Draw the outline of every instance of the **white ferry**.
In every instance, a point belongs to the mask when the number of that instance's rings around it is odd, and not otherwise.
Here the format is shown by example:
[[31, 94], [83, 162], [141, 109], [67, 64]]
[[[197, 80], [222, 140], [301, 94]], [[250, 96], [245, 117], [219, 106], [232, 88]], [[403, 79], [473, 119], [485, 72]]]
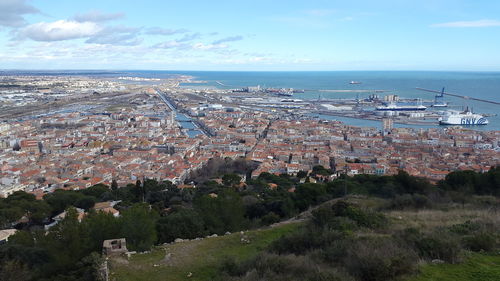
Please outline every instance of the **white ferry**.
[[446, 102], [435, 102], [435, 103], [431, 105], [431, 106], [435, 108], [439, 108], [448, 107], [448, 103]]
[[488, 121], [485, 117], [479, 114], [475, 114], [468, 110], [461, 112], [453, 110], [448, 110], [443, 117], [439, 118], [439, 124], [444, 125], [487, 125]]

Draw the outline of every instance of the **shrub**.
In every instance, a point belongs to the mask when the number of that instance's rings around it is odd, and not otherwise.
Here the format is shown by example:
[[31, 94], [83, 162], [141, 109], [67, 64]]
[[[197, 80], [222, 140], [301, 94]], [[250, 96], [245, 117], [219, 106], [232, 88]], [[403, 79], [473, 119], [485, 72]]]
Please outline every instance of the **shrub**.
[[353, 275], [364, 281], [380, 281], [391, 280], [399, 276], [413, 272], [416, 268], [416, 255], [411, 249], [400, 247], [395, 241], [387, 239], [370, 239], [366, 240], [358, 240], [347, 250], [347, 254], [343, 262], [348, 271]]
[[[240, 280], [251, 281], [256, 280], [291, 281], [299, 280], [322, 281], [350, 281], [354, 279], [347, 274], [338, 270], [325, 268], [312, 261], [309, 257], [304, 256], [286, 255], [279, 255], [266, 253], [262, 253], [252, 260], [241, 267], [246, 269], [242, 272], [239, 268], [235, 271], [237, 277], [228, 280]], [[230, 266], [229, 270], [234, 270], [234, 266]], [[229, 276], [231, 271], [225, 271]]]
[[323, 248], [316, 253], [320, 258], [322, 260], [330, 264], [339, 264], [346, 255], [348, 250], [353, 244], [353, 240], [349, 239], [341, 239], [333, 241], [329, 246]]
[[348, 234], [351, 233], [357, 229], [358, 227], [355, 221], [351, 220], [350, 218], [344, 217], [333, 217], [329, 222], [327, 226], [331, 229], [334, 230]]
[[271, 252], [282, 254], [287, 254], [291, 253], [296, 254], [303, 254], [311, 250], [322, 248], [326, 247], [335, 241], [344, 238], [346, 234], [325, 228], [302, 228], [296, 232], [285, 235], [271, 244], [269, 248]]
[[224, 273], [230, 276], [240, 276], [244, 274], [248, 269], [246, 264], [244, 263], [239, 263], [233, 258], [228, 257], [224, 257], [224, 258], [221, 263], [220, 269], [219, 270]]
[[419, 194], [414, 194], [412, 197], [414, 206], [416, 209], [420, 209], [428, 207], [430, 207], [430, 202], [427, 196]]
[[449, 227], [450, 231], [451, 231], [458, 234], [465, 235], [478, 231], [482, 228], [482, 223], [477, 221], [473, 222], [469, 220], [461, 224], [456, 224]]
[[481, 233], [476, 233], [470, 236], [465, 237], [463, 240], [464, 242], [464, 246], [468, 249], [472, 251], [489, 251], [493, 250], [496, 246], [496, 237], [493, 235], [489, 233], [483, 232], [479, 232]]
[[395, 209], [406, 209], [410, 208], [419, 209], [425, 208], [430, 206], [430, 201], [428, 197], [424, 195], [418, 194], [402, 194], [404, 195], [399, 195], [392, 199], [390, 204], [390, 208]]
[[316, 226], [321, 228], [324, 227], [331, 229], [337, 230], [343, 232], [351, 232], [357, 228], [356, 222], [349, 218], [345, 217], [336, 216], [332, 208], [328, 207], [322, 207], [317, 209], [312, 212], [312, 223]]
[[404, 209], [409, 207], [407, 206], [411, 206], [413, 205], [412, 196], [409, 194], [405, 194], [403, 195], [399, 195], [392, 199], [390, 204], [390, 208], [393, 209]]
[[321, 227], [327, 225], [335, 214], [332, 208], [326, 207], [321, 207], [312, 211], [312, 223], [313, 223], [317, 226]]
[[332, 205], [333, 214], [337, 216], [346, 217], [356, 222], [359, 226], [371, 228], [381, 228], [386, 226], [388, 222], [387, 218], [383, 214], [367, 210], [363, 210], [355, 206], [344, 201], [340, 201]]
[[415, 229], [407, 229], [398, 237], [401, 238], [415, 249], [418, 253], [420, 257], [430, 259], [440, 259], [452, 263], [457, 262], [461, 249], [460, 241], [458, 236], [450, 232], [443, 229], [439, 229], [427, 234], [422, 233]]
[[279, 216], [273, 212], [270, 212], [261, 218], [263, 224], [265, 225], [269, 225], [280, 221], [280, 216]]

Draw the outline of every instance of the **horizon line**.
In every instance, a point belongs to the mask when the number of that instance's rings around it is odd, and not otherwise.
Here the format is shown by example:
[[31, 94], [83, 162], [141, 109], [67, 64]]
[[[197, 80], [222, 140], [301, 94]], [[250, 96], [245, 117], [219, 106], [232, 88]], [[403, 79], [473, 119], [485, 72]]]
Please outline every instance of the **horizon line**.
[[154, 71], [177, 72], [175, 71], [184, 72], [489, 72], [491, 73], [500, 72], [500, 68], [499, 70], [441, 70], [419, 69], [405, 69], [399, 70], [395, 69], [381, 70], [383, 69], [375, 70], [220, 70], [214, 69], [210, 70], [182, 69], [110, 69], [88, 68], [90, 69], [83, 68], [67, 69], [63, 68], [57, 69], [21, 69], [9, 68], [7, 69], [0, 69], [0, 72], [9, 71], [17, 72], [26, 71], [93, 71], [109, 71], [107, 72], [118, 71], [122, 72], [125, 71]]

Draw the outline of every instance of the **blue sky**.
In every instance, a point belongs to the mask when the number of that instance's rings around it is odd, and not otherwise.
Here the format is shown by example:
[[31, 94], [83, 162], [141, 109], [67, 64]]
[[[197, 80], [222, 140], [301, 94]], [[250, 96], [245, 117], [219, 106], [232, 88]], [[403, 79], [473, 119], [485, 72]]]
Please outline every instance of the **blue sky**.
[[254, 0], [250, 1], [232, 0], [137, 1], [121, 0], [0, 0], [0, 69], [154, 69], [177, 70], [453, 70], [500, 71], [500, 0], [394, 0], [364, 1], [306, 0]]

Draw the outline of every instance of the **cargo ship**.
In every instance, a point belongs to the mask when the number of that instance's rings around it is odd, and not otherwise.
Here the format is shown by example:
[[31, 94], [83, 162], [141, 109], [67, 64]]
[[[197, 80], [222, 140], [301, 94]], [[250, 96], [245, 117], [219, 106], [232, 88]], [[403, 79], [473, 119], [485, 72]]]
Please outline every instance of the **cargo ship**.
[[476, 114], [467, 109], [465, 111], [461, 112], [453, 110], [446, 111], [444, 116], [439, 119], [439, 124], [444, 125], [486, 125], [490, 122], [484, 116], [480, 114]]
[[358, 84], [362, 84], [362, 82], [358, 81], [350, 81], [349, 84], [354, 85]]

